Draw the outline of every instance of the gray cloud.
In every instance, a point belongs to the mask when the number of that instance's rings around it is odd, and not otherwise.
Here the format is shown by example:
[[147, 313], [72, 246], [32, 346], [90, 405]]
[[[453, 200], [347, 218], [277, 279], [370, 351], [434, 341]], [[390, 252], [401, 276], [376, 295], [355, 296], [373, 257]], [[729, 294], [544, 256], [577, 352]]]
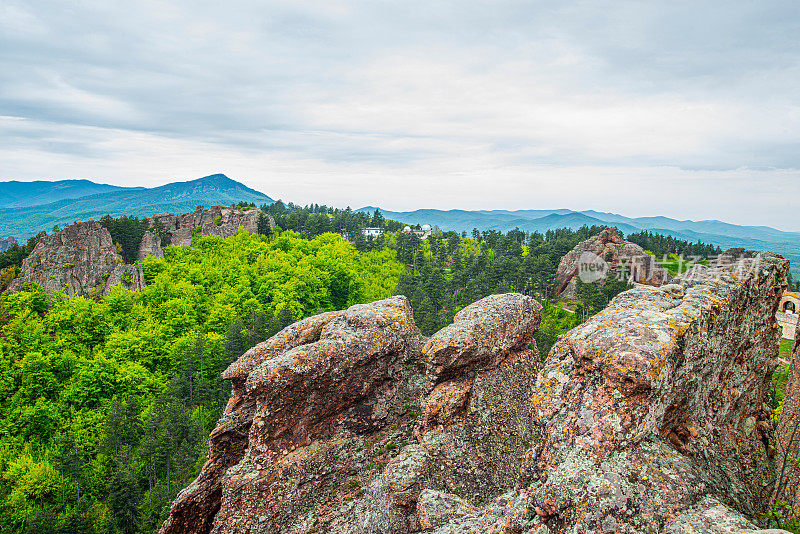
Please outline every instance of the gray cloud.
[[798, 230], [795, 205], [785, 199], [800, 196], [800, 108], [797, 40], [800, 10], [796, 2], [513, 2], [106, 2], [5, 1], [0, 4], [0, 158], [3, 179], [84, 177], [112, 183], [150, 185], [221, 171], [279, 198], [340, 204], [377, 204], [396, 209], [424, 207], [615, 209], [629, 215], [664, 215], [768, 224]]

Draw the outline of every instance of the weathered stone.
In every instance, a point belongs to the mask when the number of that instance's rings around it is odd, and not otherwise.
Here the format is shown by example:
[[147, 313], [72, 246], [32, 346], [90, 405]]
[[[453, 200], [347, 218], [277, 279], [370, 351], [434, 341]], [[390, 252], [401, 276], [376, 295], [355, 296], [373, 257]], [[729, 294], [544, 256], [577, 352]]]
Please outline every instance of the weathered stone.
[[511, 351], [526, 349], [533, 339], [533, 335], [539, 326], [541, 306], [532, 298], [519, 294], [512, 293], [500, 295], [492, 295], [469, 305], [457, 313], [452, 324], [444, 328], [431, 337], [423, 349], [428, 375], [433, 382], [440, 382], [467, 369], [478, 369], [494, 366]]
[[147, 219], [151, 227], [163, 225], [169, 240], [169, 244], [177, 246], [190, 246], [192, 233], [195, 228], [199, 228], [200, 234], [204, 236], [215, 235], [226, 237], [234, 235], [240, 227], [249, 233], [256, 233], [258, 229], [258, 222], [261, 217], [267, 218], [270, 228], [274, 228], [275, 223], [271, 216], [265, 213], [258, 208], [240, 209], [226, 207], [215, 205], [204, 211], [203, 206], [196, 206], [196, 211], [176, 216], [169, 213], [159, 213]]
[[787, 384], [777, 430], [776, 462], [778, 474], [776, 488], [777, 498], [793, 505], [793, 514], [800, 519], [800, 500], [795, 496], [800, 485], [800, 467], [796, 464], [800, 456], [800, 330], [797, 330], [790, 362], [787, 379]]
[[164, 256], [161, 244], [161, 239], [152, 232], [148, 230], [144, 234], [139, 246], [137, 257], [138, 261], [140, 262], [149, 257], [163, 258]]
[[435, 490], [425, 489], [420, 494], [417, 504], [417, 510], [421, 529], [426, 530], [434, 528], [446, 523], [455, 518], [474, 513], [477, 511], [475, 507], [461, 497]]
[[364, 521], [364, 517], [357, 517], [351, 501], [381, 476], [372, 466], [373, 462], [385, 462], [396, 453], [413, 428], [414, 420], [407, 412], [419, 397], [423, 374], [419, 364], [422, 338], [413, 321], [412, 311], [406, 297], [395, 297], [374, 303], [354, 306], [345, 311], [328, 313], [292, 325], [266, 342], [249, 351], [223, 374], [235, 384], [232, 397], [210, 440], [211, 454], [198, 479], [179, 495], [161, 532], [301, 532], [315, 524], [321, 532], [337, 532], [345, 524], [352, 528]]
[[543, 368], [531, 339], [539, 320], [540, 306], [521, 295], [492, 296], [461, 311], [455, 322], [422, 344], [406, 300], [400, 297], [321, 315], [297, 323], [242, 356], [224, 375], [234, 383], [232, 398], [211, 438], [211, 455], [199, 478], [176, 499], [162, 532], [407, 534], [424, 531], [434, 534], [532, 534], [668, 532], [681, 533], [783, 532], [757, 530], [774, 486], [775, 473], [769, 458], [774, 439], [763, 407], [777, 355], [778, 334], [772, 317], [785, 284], [788, 261], [763, 253], [741, 255], [750, 262], [745, 270], [739, 263], [695, 270], [692, 276], [658, 288], [641, 285], [616, 297], [607, 309], [563, 337], [553, 348]]
[[422, 349], [429, 383], [437, 385], [422, 400], [423, 415], [418, 444], [408, 446], [385, 470], [384, 477], [399, 515], [405, 515], [405, 528], [397, 532], [409, 532], [425, 527], [420, 511], [419, 497], [425, 490], [457, 495], [476, 504], [485, 504], [517, 482], [522, 457], [536, 436], [527, 402], [532, 393], [541, 361], [532, 338], [540, 322], [541, 306], [531, 298], [520, 294], [491, 295], [465, 308], [455, 316], [455, 323], [435, 333]]
[[738, 512], [723, 504], [718, 500], [707, 495], [696, 505], [690, 508], [675, 518], [668, 521], [663, 530], [665, 534], [790, 534], [786, 531], [781, 529], [761, 529], [746, 519]]
[[775, 475], [766, 455], [770, 436], [752, 430], [763, 426], [745, 424], [752, 418], [760, 422], [765, 416], [762, 408], [776, 362], [778, 333], [771, 318], [786, 281], [788, 261], [766, 253], [758, 255], [745, 272], [730, 266], [716, 270], [711, 280], [675, 283], [661, 288], [641, 286], [618, 295], [605, 310], [568, 334], [553, 347], [531, 400], [537, 423], [545, 432], [530, 456], [532, 485], [527, 489], [530, 505], [554, 533], [571, 532], [576, 524], [586, 531], [609, 532], [658, 531], [706, 495], [725, 502], [746, 521], [755, 521], [766, 509]]
[[93, 220], [76, 223], [49, 236], [45, 233], [40, 234], [39, 241], [29, 256], [23, 261], [20, 275], [9, 284], [8, 292], [18, 292], [24, 284], [31, 282], [41, 285], [49, 294], [62, 290], [68, 296], [76, 295], [107, 294], [114, 286], [122, 284], [132, 290], [140, 290], [144, 285], [144, 278], [138, 265], [125, 265], [113, 242], [109, 231]]
[[638, 245], [623, 240], [614, 228], [606, 228], [598, 235], [579, 243], [561, 259], [557, 270], [558, 294], [575, 299], [576, 278], [580, 275], [580, 269], [594, 266], [598, 271], [589, 274], [591, 280], [597, 279], [602, 280], [612, 272], [631, 282], [656, 286], [668, 283], [672, 276]]

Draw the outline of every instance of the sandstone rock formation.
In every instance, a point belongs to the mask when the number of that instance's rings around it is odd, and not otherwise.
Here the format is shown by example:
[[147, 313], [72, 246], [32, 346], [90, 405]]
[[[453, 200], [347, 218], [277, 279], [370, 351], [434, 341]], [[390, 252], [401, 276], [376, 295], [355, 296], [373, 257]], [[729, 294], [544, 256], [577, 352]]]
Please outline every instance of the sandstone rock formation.
[[462, 310], [452, 324], [425, 341], [416, 329], [407, 299], [399, 297], [312, 317], [291, 326], [243, 356], [223, 374], [234, 383], [232, 398], [211, 437], [210, 456], [198, 479], [177, 497], [162, 533], [343, 533], [526, 534], [670, 532], [675, 534], [753, 532], [770, 499], [776, 477], [771, 457], [774, 441], [764, 404], [777, 355], [778, 333], [771, 317], [785, 285], [788, 261], [762, 252], [744, 269], [733, 265], [707, 271], [706, 276], [659, 287], [641, 285], [616, 297], [608, 308], [559, 340], [542, 366], [532, 338], [538, 325], [540, 308], [531, 298], [516, 294], [490, 296]]
[[721, 514], [744, 525], [766, 511], [775, 478], [768, 454], [772, 444], [768, 414], [764, 407], [777, 357], [778, 333], [771, 315], [787, 281], [788, 261], [763, 253], [741, 273], [733, 266], [718, 269], [707, 280], [671, 284], [656, 288], [641, 285], [616, 297], [606, 309], [568, 334], [552, 348], [532, 399], [535, 422], [545, 433], [529, 453], [531, 485], [517, 499], [526, 503], [517, 523], [521, 529], [530, 521], [544, 523], [553, 533], [568, 532], [576, 523], [593, 532], [685, 531], [699, 516]]
[[0, 254], [10, 249], [13, 245], [18, 244], [17, 240], [13, 237], [8, 237], [4, 238], [0, 238]]
[[233, 382], [232, 398], [211, 436], [209, 458], [197, 480], [179, 495], [161, 532], [167, 533], [244, 532], [305, 532], [316, 524], [328, 525], [317, 532], [341, 532], [356, 519], [352, 503], [396, 449], [410, 438], [423, 379], [419, 361], [423, 339], [414, 323], [411, 307], [405, 297], [397, 297], [316, 316], [291, 326], [246, 353], [222, 375]]
[[[8, 284], [8, 291], [15, 292], [28, 282], [40, 284], [49, 294], [60, 290], [69, 296], [73, 295], [106, 294], [115, 286], [120, 285], [132, 290], [140, 290], [145, 284], [141, 263], [147, 257], [163, 257], [161, 240], [154, 231], [156, 226], [163, 226], [172, 245], [189, 246], [193, 229], [199, 227], [202, 235], [216, 235], [227, 237], [235, 234], [240, 227], [251, 233], [257, 232], [260, 217], [266, 217], [270, 227], [274, 227], [274, 220], [257, 208], [243, 210], [214, 206], [204, 211], [201, 205], [193, 212], [177, 216], [167, 213], [158, 214], [147, 220], [152, 229], [145, 232], [139, 246], [136, 264], [126, 265], [115, 247], [109, 231], [92, 220], [72, 225], [50, 236], [42, 231], [39, 242], [30, 255], [23, 262], [20, 275]], [[11, 270], [3, 273], [3, 281], [15, 273]]]
[[140, 262], [146, 258], [151, 256], [153, 257], [160, 258], [164, 257], [160, 238], [152, 232], [148, 230], [144, 234], [139, 246], [137, 256], [137, 260]]
[[47, 293], [62, 291], [67, 295], [85, 295], [108, 292], [115, 286], [121, 284], [132, 290], [140, 290], [144, 285], [144, 277], [140, 265], [126, 265], [117, 250], [107, 229], [101, 226], [94, 219], [74, 224], [48, 236], [45, 232], [40, 233], [39, 241], [29, 256], [23, 261], [20, 275], [9, 284], [8, 292], [16, 292], [26, 283], [33, 282], [42, 286]]
[[[422, 398], [421, 427], [417, 433], [418, 443], [407, 447], [387, 465], [382, 477], [372, 485], [385, 487], [391, 518], [391, 532], [414, 532], [444, 525], [451, 520], [474, 513], [479, 507], [516, 484], [519, 476], [520, 459], [529, 445], [537, 439], [538, 431], [533, 425], [528, 400], [533, 392], [541, 361], [532, 336], [539, 327], [541, 306], [532, 298], [518, 294], [489, 296], [464, 308], [455, 317], [454, 323], [434, 334], [422, 348], [429, 391]], [[372, 523], [360, 524], [362, 531], [379, 531], [380, 524]]]
[[176, 216], [170, 213], [157, 214], [147, 219], [151, 226], [159, 224], [163, 226], [170, 238], [169, 244], [179, 246], [190, 246], [192, 230], [199, 227], [202, 235], [216, 235], [227, 237], [235, 234], [240, 226], [249, 233], [256, 233], [258, 228], [258, 222], [261, 217], [266, 217], [272, 229], [274, 226], [274, 219], [257, 208], [244, 210], [219, 206], [212, 206], [207, 210], [203, 210], [203, 206], [198, 206], [194, 212]]
[[592, 269], [591, 273], [584, 273], [587, 280], [591, 281], [604, 279], [611, 272], [623, 276], [628, 282], [658, 286], [670, 281], [671, 276], [666, 270], [659, 266], [653, 257], [646, 254], [643, 248], [638, 245], [623, 240], [614, 228], [607, 228], [598, 235], [579, 243], [561, 259], [557, 272], [557, 293], [571, 298], [575, 298], [575, 285], [581, 269]]
[[800, 328], [796, 332], [788, 374], [786, 389], [777, 430], [777, 452], [776, 456], [777, 474], [776, 497], [794, 507], [788, 511], [800, 519], [800, 501], [797, 491], [800, 486], [800, 467], [796, 464], [800, 456]]

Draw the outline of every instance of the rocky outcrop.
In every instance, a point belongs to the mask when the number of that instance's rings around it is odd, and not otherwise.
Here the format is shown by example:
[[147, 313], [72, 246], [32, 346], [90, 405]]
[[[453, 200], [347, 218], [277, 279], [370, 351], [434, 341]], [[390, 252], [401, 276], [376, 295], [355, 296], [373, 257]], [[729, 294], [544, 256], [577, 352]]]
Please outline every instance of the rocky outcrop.
[[577, 524], [586, 532], [698, 532], [695, 528], [709, 522], [708, 532], [722, 532], [726, 522], [741, 529], [755, 528], [753, 521], [766, 511], [775, 476], [769, 457], [773, 441], [764, 404], [777, 357], [778, 332], [771, 317], [786, 283], [788, 261], [762, 253], [742, 271], [732, 266], [719, 268], [704, 280], [683, 281], [658, 288], [639, 286], [616, 297], [607, 309], [569, 333], [552, 348], [531, 402], [536, 425], [544, 430], [542, 439], [528, 452], [530, 485], [514, 498], [505, 520], [510, 532], [523, 532], [543, 524], [553, 533], [574, 532]]
[[163, 225], [169, 237], [169, 243], [178, 246], [190, 246], [192, 233], [195, 228], [200, 228], [201, 235], [216, 235], [227, 237], [235, 234], [241, 226], [248, 233], [257, 233], [259, 218], [266, 218], [271, 228], [274, 228], [274, 220], [258, 208], [251, 208], [246, 210], [217, 206], [213, 206], [206, 210], [201, 206], [197, 206], [196, 211], [176, 216], [170, 213], [156, 214], [148, 219], [151, 227]]
[[557, 272], [557, 293], [570, 298], [575, 298], [576, 277], [588, 282], [603, 280], [612, 274], [630, 282], [658, 286], [670, 281], [672, 276], [638, 245], [623, 240], [614, 228], [607, 228], [598, 235], [579, 243], [561, 259]]
[[788, 372], [786, 389], [777, 429], [777, 471], [776, 498], [786, 502], [790, 507], [786, 512], [800, 519], [800, 500], [797, 495], [797, 491], [800, 486], [800, 467], [797, 462], [800, 458], [800, 328], [795, 334], [793, 349]]
[[139, 246], [137, 256], [137, 260], [140, 262], [149, 257], [163, 258], [164, 256], [161, 244], [161, 238], [152, 232], [148, 230], [144, 234]]
[[[164, 257], [160, 238], [155, 229], [164, 231], [171, 245], [190, 246], [193, 229], [200, 228], [201, 235], [218, 235], [224, 237], [232, 236], [241, 228], [250, 233], [257, 233], [260, 218], [265, 217], [270, 226], [274, 228], [274, 220], [257, 208], [244, 210], [214, 206], [204, 211], [201, 205], [193, 212], [177, 216], [167, 213], [158, 214], [148, 219], [150, 230], [145, 232], [139, 246], [136, 264], [126, 265], [117, 250], [107, 229], [92, 220], [75, 224], [49, 236], [44, 231], [40, 236], [39, 242], [23, 263], [20, 275], [8, 284], [8, 291], [15, 292], [30, 282], [40, 284], [48, 294], [63, 290], [67, 296], [76, 295], [108, 294], [112, 288], [120, 285], [131, 290], [140, 290], [145, 284], [141, 263], [147, 257]], [[13, 270], [3, 272], [2, 281], [15, 274]]]
[[[392, 532], [414, 532], [442, 525], [453, 519], [470, 514], [518, 482], [522, 456], [539, 434], [533, 425], [528, 400], [533, 392], [541, 362], [533, 337], [539, 326], [541, 307], [533, 298], [518, 294], [491, 295], [468, 306], [457, 314], [453, 323], [432, 336], [422, 349], [429, 391], [422, 398], [421, 427], [417, 433], [417, 443], [407, 447], [387, 465], [382, 477], [374, 484], [385, 486], [392, 518]], [[361, 524], [365, 532], [376, 531], [378, 524]]]
[[107, 229], [101, 226], [93, 220], [73, 224], [49, 236], [42, 231], [37, 244], [29, 256], [23, 260], [21, 274], [9, 284], [8, 292], [18, 291], [27, 283], [32, 282], [40, 285], [50, 294], [61, 290], [67, 295], [86, 295], [107, 293], [114, 287], [121, 284], [132, 290], [140, 290], [144, 285], [144, 277], [140, 265], [126, 265], [117, 250]]
[[616, 297], [607, 309], [558, 340], [543, 365], [533, 342], [541, 308], [530, 298], [517, 294], [490, 296], [460, 311], [452, 324], [425, 341], [416, 329], [407, 299], [399, 297], [321, 315], [296, 323], [244, 355], [223, 374], [234, 383], [231, 401], [211, 437], [210, 457], [199, 477], [175, 501], [162, 533], [332, 532], [343, 533], [526, 534], [670, 532], [675, 534], [753, 532], [768, 504], [776, 476], [771, 460], [774, 441], [764, 404], [777, 355], [778, 332], [771, 317], [786, 283], [788, 261], [764, 253], [750, 257], [747, 265], [720, 266], [661, 287], [641, 285]]
[[419, 362], [423, 339], [413, 321], [413, 313], [406, 297], [395, 297], [369, 304], [357, 305], [341, 312], [326, 313], [294, 324], [244, 355], [222, 375], [232, 381], [233, 392], [224, 414], [210, 437], [210, 457], [197, 480], [179, 495], [163, 528], [163, 533], [246, 532], [307, 532], [313, 525], [327, 525], [317, 532], [346, 532], [342, 526], [357, 521], [351, 500], [365, 491], [365, 485], [410, 436], [423, 378]]
[[0, 254], [6, 251], [16, 244], [18, 244], [17, 240], [13, 237], [8, 237], [4, 238], [0, 238]]

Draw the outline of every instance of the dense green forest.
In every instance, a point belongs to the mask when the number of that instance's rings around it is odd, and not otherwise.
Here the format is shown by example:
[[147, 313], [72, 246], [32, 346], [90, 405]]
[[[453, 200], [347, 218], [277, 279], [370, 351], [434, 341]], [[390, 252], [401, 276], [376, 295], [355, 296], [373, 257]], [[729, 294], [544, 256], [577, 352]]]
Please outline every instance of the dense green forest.
[[[579, 301], [567, 303], [554, 299], [555, 274], [560, 258], [580, 241], [600, 232], [601, 227], [528, 234], [520, 231], [459, 233], [435, 231], [425, 239], [402, 231], [403, 223], [384, 219], [378, 211], [370, 215], [316, 205], [303, 207], [279, 202], [261, 208], [275, 218], [276, 228], [259, 224], [260, 236], [241, 232], [229, 238], [195, 236], [192, 247], [165, 247], [163, 259], [148, 258], [143, 264], [147, 285], [140, 293], [117, 288], [106, 298], [48, 296], [34, 285], [0, 300], [0, 532], [61, 533], [153, 533], [158, 529], [178, 491], [195, 477], [207, 454], [207, 438], [228, 399], [230, 387], [218, 377], [222, 370], [246, 350], [302, 317], [402, 293], [411, 300], [419, 327], [427, 336], [451, 322], [457, 310], [489, 294], [516, 291], [536, 297], [545, 307], [536, 341], [543, 356], [559, 336], [604, 307], [613, 296], [629, 287], [626, 283], [578, 284]], [[128, 259], [147, 227], [145, 221], [132, 217], [101, 220]], [[660, 244], [653, 235], [642, 235], [642, 246], [657, 251], [715, 253], [708, 245], [669, 241]], [[3, 266], [17, 266], [34, 245], [36, 240], [0, 257]], [[363, 227], [383, 227], [385, 234], [374, 239], [363, 237]]]
[[193, 248], [166, 247], [164, 259], [149, 258], [143, 265], [148, 285], [142, 292], [130, 292], [120, 287], [104, 299], [49, 297], [37, 287], [1, 298], [0, 305], [0, 458], [1, 532], [155, 532], [164, 517], [165, 507], [196, 474], [205, 457], [207, 437], [229, 396], [228, 386], [218, 378], [221, 371], [242, 352], [301, 317], [390, 296], [403, 269], [390, 249], [361, 253], [339, 236], [329, 233], [309, 240], [289, 230], [269, 238], [241, 231], [231, 238], [196, 237]]

